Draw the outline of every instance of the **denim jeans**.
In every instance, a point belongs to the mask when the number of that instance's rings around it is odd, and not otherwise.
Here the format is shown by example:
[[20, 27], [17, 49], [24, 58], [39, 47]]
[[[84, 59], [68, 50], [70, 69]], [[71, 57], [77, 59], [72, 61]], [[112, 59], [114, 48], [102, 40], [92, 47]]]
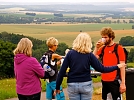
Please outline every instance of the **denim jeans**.
[[92, 98], [93, 86], [92, 81], [87, 81], [89, 82], [80, 82], [72, 83], [68, 83], [68, 88], [67, 91], [68, 89], [69, 100], [91, 100]]

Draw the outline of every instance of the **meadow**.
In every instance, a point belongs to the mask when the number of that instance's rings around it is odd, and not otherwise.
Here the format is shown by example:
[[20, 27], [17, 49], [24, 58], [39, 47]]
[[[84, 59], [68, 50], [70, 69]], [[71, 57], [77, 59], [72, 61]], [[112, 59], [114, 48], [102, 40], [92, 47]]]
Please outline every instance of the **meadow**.
[[[6, 79], [0, 80], [0, 100], [5, 100], [5, 99], [17, 97], [16, 90], [16, 81], [13, 77], [12, 79]], [[46, 81], [45, 83], [44, 79], [41, 79], [42, 88], [42, 92], [46, 91]], [[65, 77], [62, 83], [63, 88], [66, 88], [67, 86], [66, 82], [66, 78]]]
[[115, 41], [116, 42], [118, 42], [119, 41], [121, 37], [130, 36], [134, 36], [134, 30], [132, 30], [132, 24], [92, 24], [78, 23], [74, 24], [60, 23], [54, 23], [54, 22], [51, 24], [1, 24], [0, 27], [0, 32], [6, 31], [6, 32], [18, 34], [22, 34], [24, 35], [33, 37], [38, 39], [45, 40], [50, 37], [52, 36], [57, 38], [60, 41], [58, 42], [63, 42], [70, 46], [71, 48], [72, 44], [72, 43], [75, 38], [80, 32], [82, 30], [84, 32], [86, 32], [91, 35], [92, 41], [96, 42], [101, 38], [100, 33], [101, 28], [104, 27], [111, 27], [114, 31], [116, 36]]
[[[12, 79], [6, 79], [0, 80], [0, 100], [5, 100], [5, 99], [17, 97], [16, 90], [16, 81], [13, 77]], [[46, 85], [46, 81], [45, 83], [44, 79], [41, 79], [42, 88], [42, 92], [46, 91], [46, 87], [45, 89]], [[66, 84], [67, 79], [65, 77], [62, 83], [62, 87], [65, 88], [67, 87], [67, 82]], [[101, 80], [101, 78], [99, 77], [95, 78], [93, 78], [93, 82], [100, 82]]]

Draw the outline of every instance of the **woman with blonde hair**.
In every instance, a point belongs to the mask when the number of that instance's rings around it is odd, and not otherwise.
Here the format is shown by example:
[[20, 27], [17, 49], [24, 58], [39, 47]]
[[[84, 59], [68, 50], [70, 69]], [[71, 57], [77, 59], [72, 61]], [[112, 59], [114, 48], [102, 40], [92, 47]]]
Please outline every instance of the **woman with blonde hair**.
[[27, 38], [22, 38], [19, 42], [16, 48], [13, 52], [15, 56], [14, 57], [14, 70], [16, 81], [16, 90], [18, 97], [19, 100], [40, 100], [41, 92], [41, 85], [40, 78], [43, 78], [45, 74], [44, 70], [41, 66], [40, 63], [35, 59], [37, 58], [32, 57], [32, 48], [33, 44], [32, 44], [31, 40], [30, 40]]
[[93, 89], [91, 75], [90, 68], [90, 64], [96, 71], [103, 72], [110, 72], [122, 67], [126, 65], [124, 64], [119, 64], [112, 67], [107, 67], [105, 68], [98, 60], [91, 51], [92, 46], [91, 37], [86, 33], [80, 33], [73, 42], [73, 45], [72, 50], [69, 51], [66, 56], [64, 60], [61, 68], [58, 75], [56, 82], [56, 89], [54, 93], [54, 95], [56, 95], [60, 93], [60, 86], [62, 82], [64, 76], [66, 72], [66, 70], [69, 66], [70, 69], [68, 73], [67, 84], [68, 82], [68, 90], [69, 100], [91, 100], [92, 96]]
[[58, 55], [60, 54], [55, 53], [58, 47], [58, 43], [59, 44], [57, 39], [54, 37], [49, 37], [46, 42], [46, 43], [48, 47], [48, 51], [45, 52], [44, 55], [49, 55], [49, 60], [51, 61], [48, 61], [48, 64], [51, 69], [55, 72], [55, 74], [51, 76], [49, 75], [47, 79], [46, 80], [46, 100], [53, 100], [51, 99], [56, 98], [56, 100], [65, 100], [64, 92], [63, 91], [61, 85], [60, 88], [60, 95], [62, 95], [60, 98], [59, 96], [53, 97], [53, 93], [55, 89], [56, 85], [56, 81], [58, 73], [58, 65], [60, 65], [61, 61], [60, 61], [62, 58], [62, 56]]

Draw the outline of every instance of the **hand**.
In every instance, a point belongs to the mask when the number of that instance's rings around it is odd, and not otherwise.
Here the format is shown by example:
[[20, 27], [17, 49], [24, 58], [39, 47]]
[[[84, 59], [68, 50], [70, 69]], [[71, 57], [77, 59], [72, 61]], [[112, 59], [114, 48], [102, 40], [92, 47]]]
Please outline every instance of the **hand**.
[[58, 95], [60, 92], [60, 90], [54, 90], [53, 96], [54, 95], [55, 97], [57, 93]]
[[127, 66], [127, 64], [123, 63], [116, 65], [119, 67], [117, 68], [122, 68]]
[[121, 94], [125, 92], [126, 91], [126, 87], [125, 83], [121, 83], [120, 86], [120, 92]]
[[60, 59], [59, 62], [58, 60], [56, 64], [58, 65], [62, 64], [61, 63]]
[[100, 48], [103, 44], [104, 45], [102, 42], [101, 38], [96, 44], [96, 48]]

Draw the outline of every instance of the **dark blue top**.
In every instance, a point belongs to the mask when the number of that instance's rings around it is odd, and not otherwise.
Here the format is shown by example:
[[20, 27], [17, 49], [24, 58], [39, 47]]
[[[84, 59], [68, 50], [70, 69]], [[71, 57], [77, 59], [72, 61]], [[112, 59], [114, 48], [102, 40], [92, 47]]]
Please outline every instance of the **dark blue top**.
[[108, 67], [104, 67], [94, 55], [95, 54], [90, 53], [86, 54], [78, 53], [78, 52], [74, 50], [70, 50], [67, 54], [64, 60], [58, 75], [56, 82], [56, 89], [59, 90], [64, 76], [66, 72], [66, 70], [69, 66], [70, 69], [68, 75], [67, 83], [68, 81], [68, 83], [79, 82], [83, 82], [90, 81], [92, 80], [91, 77], [90, 69], [90, 65], [97, 71], [105, 73], [106, 72], [110, 72], [118, 69], [118, 66], [117, 65]]

